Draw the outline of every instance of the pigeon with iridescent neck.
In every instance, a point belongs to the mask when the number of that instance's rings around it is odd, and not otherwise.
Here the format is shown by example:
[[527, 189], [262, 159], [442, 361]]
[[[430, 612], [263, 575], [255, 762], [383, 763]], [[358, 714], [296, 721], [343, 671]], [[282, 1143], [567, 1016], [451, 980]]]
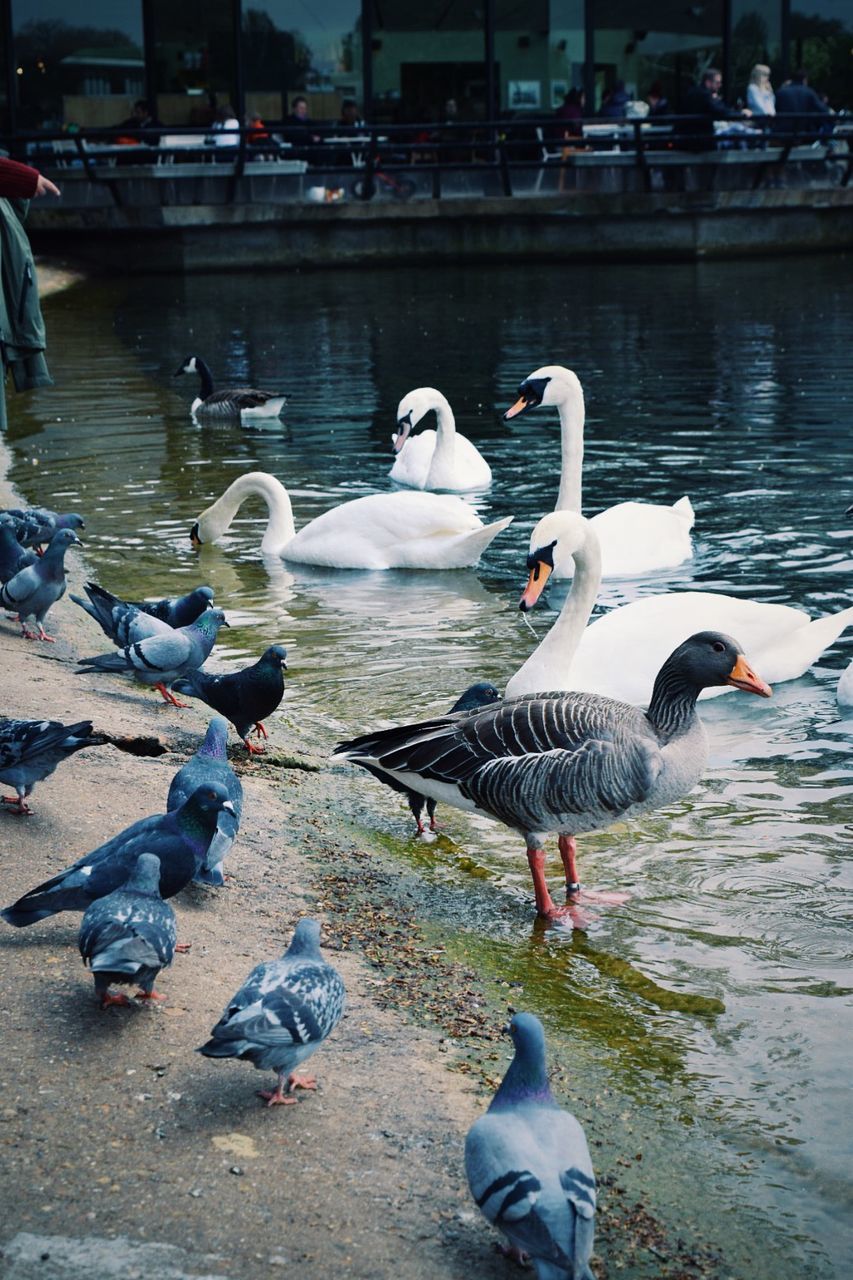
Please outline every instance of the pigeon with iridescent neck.
[[[65, 593], [66, 587], [65, 553], [71, 545], [80, 545], [80, 540], [70, 527], [54, 533], [46, 552], [32, 564], [23, 568], [0, 587], [0, 604], [18, 614], [24, 638], [53, 642], [55, 638], [47, 634], [44, 628], [44, 622], [50, 609]], [[35, 622], [35, 631], [31, 622]]]
[[223, 809], [219, 815], [216, 832], [209, 846], [204, 860], [194, 878], [197, 882], [218, 886], [224, 883], [222, 864], [238, 833], [242, 811], [243, 790], [240, 781], [227, 761], [227, 721], [222, 717], [214, 717], [210, 722], [205, 739], [201, 747], [173, 777], [167, 799], [167, 810], [172, 811], [184, 803], [197, 787], [212, 781], [219, 782], [226, 790], [234, 809]]
[[155, 687], [166, 701], [176, 706], [185, 706], [170, 691], [171, 685], [180, 677], [201, 666], [209, 656], [221, 626], [228, 626], [223, 610], [212, 609], [204, 611], [195, 622], [187, 626], [145, 638], [126, 646], [118, 653], [100, 655], [79, 660], [82, 671], [131, 672], [139, 682]]
[[324, 960], [319, 950], [320, 926], [314, 919], [300, 919], [287, 952], [279, 959], [256, 967], [230, 1002], [208, 1040], [198, 1051], [207, 1057], [248, 1059], [258, 1069], [275, 1071], [278, 1077], [277, 1089], [258, 1093], [270, 1105], [295, 1103], [294, 1088], [316, 1089], [315, 1078], [296, 1076], [296, 1068], [312, 1054], [328, 1036], [342, 1017], [345, 995], [343, 980], [334, 968]]
[[544, 1032], [538, 1019], [527, 1013], [515, 1014], [508, 1029], [515, 1044], [515, 1056], [487, 1112], [470, 1128], [465, 1145], [465, 1168], [472, 1196], [486, 1218], [509, 1239], [509, 1255], [520, 1263], [531, 1262], [538, 1280], [595, 1280], [588, 1265], [593, 1246], [596, 1199], [595, 1179], [584, 1132], [577, 1119], [559, 1107], [551, 1092], [546, 1069]]
[[160, 858], [144, 852], [138, 858], [128, 878], [121, 887], [92, 903], [84, 913], [78, 940], [80, 954], [92, 970], [96, 993], [102, 1007], [131, 1004], [126, 996], [110, 994], [110, 984], [138, 984], [137, 998], [148, 1001], [165, 999], [153, 987], [157, 974], [172, 961], [177, 943], [175, 912], [161, 897], [159, 888]]
[[216, 830], [220, 811], [233, 807], [224, 786], [211, 782], [199, 787], [182, 806], [172, 812], [143, 818], [78, 860], [70, 867], [30, 891], [0, 913], [5, 922], [15, 927], [25, 927], [63, 911], [86, 909], [91, 902], [112, 892], [124, 884], [141, 853], [154, 853], [160, 860], [160, 893], [163, 898], [172, 897], [189, 883], [203, 863]]

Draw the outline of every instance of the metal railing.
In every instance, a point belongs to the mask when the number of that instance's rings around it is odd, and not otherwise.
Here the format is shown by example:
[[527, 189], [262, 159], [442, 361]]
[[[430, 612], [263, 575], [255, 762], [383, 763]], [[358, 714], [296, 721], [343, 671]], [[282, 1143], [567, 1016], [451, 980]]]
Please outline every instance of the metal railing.
[[267, 124], [265, 137], [253, 126], [230, 127], [218, 135], [209, 128], [181, 127], [131, 130], [132, 141], [118, 141], [130, 131], [113, 129], [50, 130], [6, 136], [1, 143], [14, 156], [39, 168], [80, 167], [90, 182], [106, 183], [116, 204], [122, 204], [122, 177], [132, 177], [140, 165], [167, 166], [158, 176], [179, 178], [187, 165], [211, 165], [210, 174], [230, 178], [228, 200], [233, 200], [238, 184], [254, 161], [262, 161], [265, 172], [301, 172], [344, 184], [350, 195], [368, 201], [380, 191], [405, 201], [419, 190], [439, 200], [451, 175], [481, 174], [485, 194], [539, 193], [545, 173], [589, 167], [637, 168], [641, 187], [651, 191], [653, 169], [717, 164], [737, 160], [745, 166], [744, 186], [760, 186], [770, 165], [783, 171], [791, 161], [832, 162], [834, 184], [847, 187], [853, 175], [853, 124], [848, 116], [795, 116], [728, 121], [718, 130], [707, 117], [669, 115], [652, 119], [589, 119], [567, 122], [550, 117], [490, 121], [363, 126]]

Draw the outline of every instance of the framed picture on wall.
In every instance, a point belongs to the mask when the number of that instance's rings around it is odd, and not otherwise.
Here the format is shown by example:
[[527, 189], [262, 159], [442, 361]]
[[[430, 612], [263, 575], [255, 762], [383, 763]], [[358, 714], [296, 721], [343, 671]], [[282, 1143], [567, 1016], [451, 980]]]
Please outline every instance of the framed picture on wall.
[[508, 81], [507, 89], [508, 95], [508, 108], [513, 109], [537, 109], [541, 107], [541, 82], [537, 80], [519, 80], [515, 81]]
[[563, 80], [551, 80], [551, 107], [555, 109], [562, 106], [565, 96], [568, 92], [569, 87], [567, 81]]

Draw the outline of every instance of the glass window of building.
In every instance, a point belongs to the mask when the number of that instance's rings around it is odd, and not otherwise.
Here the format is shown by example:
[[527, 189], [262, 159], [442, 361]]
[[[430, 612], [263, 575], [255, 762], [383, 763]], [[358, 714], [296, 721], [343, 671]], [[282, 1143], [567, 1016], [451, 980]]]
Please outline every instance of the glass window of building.
[[594, 7], [595, 103], [586, 105], [589, 114], [624, 115], [626, 106], [632, 102], [643, 101], [658, 109], [661, 101], [673, 110], [679, 110], [685, 90], [710, 66], [722, 67], [723, 0], [705, 0], [699, 4], [662, 4], [639, 6], [632, 0], [596, 0]]
[[573, 89], [577, 94], [583, 87], [585, 49], [583, 0], [497, 0], [495, 8], [495, 54], [499, 110], [514, 116], [526, 114], [549, 115], [563, 106], [567, 94]]
[[825, 95], [832, 110], [853, 109], [853, 12], [849, 0], [792, 0], [790, 24], [791, 43], [789, 50], [789, 66], [791, 71], [801, 68], [807, 72], [809, 84], [818, 94]]
[[17, 97], [15, 122], [22, 129], [110, 126], [129, 117], [134, 101], [144, 94], [144, 68], [141, 0], [90, 0], [86, 5], [72, 6], [65, 0], [13, 0], [12, 14]]
[[237, 54], [234, 36], [234, 10], [230, 0], [151, 0], [154, 34], [154, 84], [157, 116], [166, 126], [207, 125], [216, 120], [217, 112], [233, 106]]
[[487, 113], [484, 49], [484, 7], [475, 0], [424, 0], [416, 5], [409, 0], [367, 0], [372, 6], [372, 40], [373, 118], [380, 122], [483, 119]]
[[311, 5], [297, 4], [292, 0], [243, 0], [242, 17], [243, 68], [247, 112], [256, 112], [266, 120], [281, 120], [290, 113], [294, 93], [307, 98], [309, 117], [314, 120], [336, 120], [340, 118], [342, 101], [354, 100], [361, 112], [363, 101], [361, 23], [361, 0], [321, 0]]

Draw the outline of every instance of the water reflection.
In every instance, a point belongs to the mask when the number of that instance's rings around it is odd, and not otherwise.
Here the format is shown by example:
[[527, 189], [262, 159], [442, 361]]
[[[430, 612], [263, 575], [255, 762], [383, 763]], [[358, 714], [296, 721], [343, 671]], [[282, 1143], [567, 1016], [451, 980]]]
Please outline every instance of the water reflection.
[[[853, 471], [850, 277], [843, 263], [818, 261], [661, 267], [574, 267], [173, 279], [97, 284], [49, 303], [51, 362], [58, 385], [12, 402], [13, 478], [33, 501], [79, 505], [87, 514], [87, 553], [100, 581], [119, 594], [164, 595], [209, 580], [236, 624], [219, 656], [227, 666], [283, 641], [291, 664], [285, 715], [300, 745], [322, 754], [340, 734], [442, 711], [474, 679], [503, 684], [536, 643], [516, 609], [530, 530], [556, 497], [560, 459], [557, 414], [503, 421], [501, 414], [530, 370], [553, 360], [576, 369], [587, 395], [585, 502], [589, 515], [630, 497], [670, 503], [687, 492], [697, 510], [693, 559], [669, 573], [605, 584], [600, 608], [668, 590], [697, 588], [797, 605], [815, 616], [850, 605], [853, 529], [844, 519]], [[461, 950], [488, 972], [513, 974], [556, 1030], [566, 1062], [585, 1052], [661, 1113], [661, 1125], [709, 1121], [751, 1165], [750, 1194], [792, 1236], [819, 1238], [839, 1277], [850, 1272], [839, 1204], [848, 1187], [853, 1144], [838, 1122], [850, 1055], [838, 1030], [851, 1003], [851, 721], [834, 705], [834, 680], [853, 653], [848, 634], [802, 680], [780, 686], [768, 704], [734, 694], [703, 705], [713, 753], [704, 783], [672, 809], [582, 839], [579, 860], [587, 883], [633, 892], [625, 909], [602, 911], [588, 938], [531, 932], [529, 875], [520, 840], [490, 822], [440, 808], [444, 832], [431, 846], [413, 842], [406, 805], [370, 779], [339, 770], [329, 776], [338, 804], [427, 885]], [[262, 509], [245, 508], [219, 546], [193, 553], [187, 534], [192, 521], [242, 470], [271, 470], [292, 492], [298, 527], [339, 501], [389, 488], [390, 437], [400, 396], [418, 385], [437, 385], [453, 404], [457, 425], [493, 466], [494, 484], [475, 501], [482, 519], [516, 515], [475, 574], [339, 573], [261, 559]], [[170, 375], [191, 348], [210, 360], [221, 384], [283, 385], [289, 396], [285, 422], [265, 430], [192, 424], [187, 393]], [[566, 583], [531, 620], [541, 636], [562, 604]], [[685, 1189], [693, 1177], [685, 1151], [661, 1150], [661, 1168], [683, 1159]], [[735, 1166], [723, 1193], [741, 1210]], [[819, 299], [818, 314], [789, 304], [804, 297]]]

